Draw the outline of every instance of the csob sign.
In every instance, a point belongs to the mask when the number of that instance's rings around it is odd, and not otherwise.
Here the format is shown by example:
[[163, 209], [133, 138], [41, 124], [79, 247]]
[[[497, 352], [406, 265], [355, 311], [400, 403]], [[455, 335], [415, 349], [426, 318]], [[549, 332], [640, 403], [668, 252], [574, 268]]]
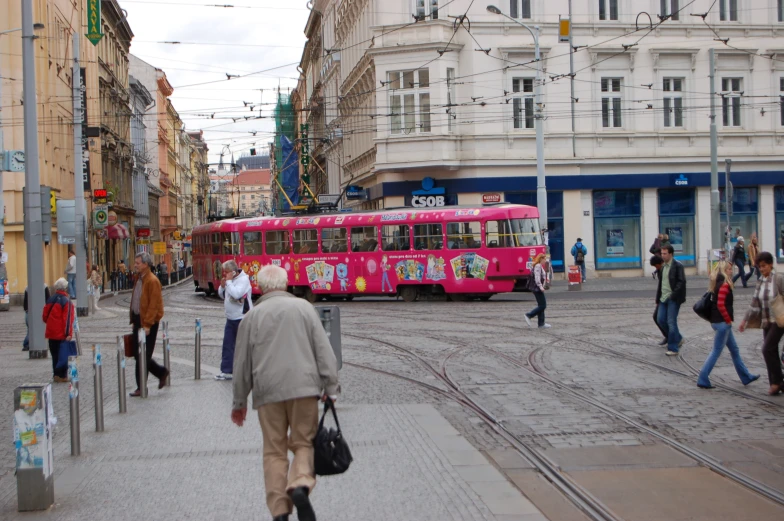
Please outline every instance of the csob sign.
[[445, 196], [443, 195], [435, 195], [437, 196], [429, 195], [413, 195], [412, 198], [411, 203], [413, 207], [440, 207], [446, 205]]
[[443, 187], [435, 187], [435, 179], [426, 176], [422, 181], [422, 189], [413, 191], [410, 199], [407, 197], [406, 205], [419, 208], [434, 207], [440, 207], [457, 204], [457, 197], [454, 195], [447, 195]]
[[675, 178], [674, 183], [675, 186], [689, 186], [689, 179], [683, 174], [681, 174]]

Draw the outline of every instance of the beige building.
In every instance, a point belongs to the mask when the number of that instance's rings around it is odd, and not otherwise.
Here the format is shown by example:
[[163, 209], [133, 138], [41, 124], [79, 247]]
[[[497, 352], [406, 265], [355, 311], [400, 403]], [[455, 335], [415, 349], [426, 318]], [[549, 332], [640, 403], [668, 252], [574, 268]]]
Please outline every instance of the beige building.
[[272, 201], [272, 190], [270, 184], [270, 169], [251, 169], [240, 172], [229, 184], [238, 198], [239, 216], [252, 216], [269, 215], [273, 212]]
[[[33, 21], [45, 25], [37, 33], [39, 37], [35, 45], [36, 91], [38, 106], [38, 124], [40, 183], [52, 188], [57, 199], [74, 199], [74, 183], [72, 77], [73, 57], [72, 34], [76, 28], [71, 25], [83, 17], [80, 4], [75, 10], [73, 3], [67, 0], [42, 0], [34, 3]], [[9, 150], [24, 150], [22, 92], [22, 42], [20, 30], [0, 35], [0, 147]], [[4, 221], [4, 248], [9, 257], [6, 266], [9, 290], [19, 300], [27, 285], [26, 244], [23, 238], [23, 204], [22, 191], [25, 184], [25, 172], [2, 172], [2, 187], [5, 210]], [[97, 50], [83, 35], [80, 43], [82, 64], [86, 72], [87, 126], [97, 127], [101, 124], [98, 84]], [[50, 284], [63, 275], [67, 257], [67, 247], [57, 243], [57, 216], [53, 216], [52, 242], [44, 247], [44, 282]], [[17, 1], [0, 2], [0, 32], [21, 28], [21, 3]], [[88, 139], [93, 186], [100, 186], [101, 170], [101, 139]]]

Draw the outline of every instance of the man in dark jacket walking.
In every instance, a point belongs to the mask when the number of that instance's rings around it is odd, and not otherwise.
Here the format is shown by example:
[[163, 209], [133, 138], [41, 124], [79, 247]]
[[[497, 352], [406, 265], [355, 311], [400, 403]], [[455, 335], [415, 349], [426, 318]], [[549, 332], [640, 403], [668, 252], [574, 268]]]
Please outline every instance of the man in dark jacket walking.
[[741, 279], [743, 287], [747, 288], [748, 279], [754, 274], [753, 270], [747, 275], [745, 271], [746, 257], [746, 253], [744, 239], [742, 236], [738, 236], [736, 244], [733, 251], [733, 263], [738, 269], [738, 273], [732, 278], [733, 284], [739, 278]]
[[677, 321], [680, 306], [686, 301], [686, 282], [684, 266], [674, 258], [674, 247], [670, 244], [662, 246], [661, 257], [664, 262], [661, 269], [656, 299], [658, 306], [658, 324], [667, 337], [668, 341], [667, 356], [676, 356], [683, 342], [683, 338], [679, 331]]

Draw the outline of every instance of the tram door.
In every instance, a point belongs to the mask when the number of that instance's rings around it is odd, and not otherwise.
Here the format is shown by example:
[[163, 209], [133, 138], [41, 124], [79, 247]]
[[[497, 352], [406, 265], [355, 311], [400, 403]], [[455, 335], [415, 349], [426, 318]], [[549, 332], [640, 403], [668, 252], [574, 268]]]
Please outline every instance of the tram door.
[[[552, 268], [554, 272], [564, 272], [565, 268], [565, 251], [570, 250], [571, 246], [565, 249], [564, 240], [563, 207], [563, 192], [559, 191], [548, 191], [548, 242], [550, 250]], [[529, 206], [537, 206], [536, 201], [536, 192], [531, 191], [527, 192], [516, 192], [512, 193], [508, 192], [504, 196], [507, 203], [528, 205]], [[569, 265], [574, 261], [570, 258]]]

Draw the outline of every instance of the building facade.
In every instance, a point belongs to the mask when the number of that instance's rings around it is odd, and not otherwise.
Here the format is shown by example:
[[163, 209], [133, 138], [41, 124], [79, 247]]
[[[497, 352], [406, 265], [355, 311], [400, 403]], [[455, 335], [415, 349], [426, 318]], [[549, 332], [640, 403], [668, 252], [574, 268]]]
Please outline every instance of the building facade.
[[273, 214], [271, 181], [269, 169], [255, 169], [240, 172], [231, 183], [235, 191], [239, 197], [239, 210], [238, 214], [240, 217], [269, 215]]
[[[325, 137], [338, 136], [327, 150], [328, 164], [339, 163], [340, 184], [365, 188], [368, 200], [347, 204], [368, 208], [411, 206], [424, 183], [444, 194], [444, 204], [481, 204], [484, 200], [536, 204], [536, 124], [544, 123], [549, 241], [556, 270], [573, 263], [568, 251], [579, 236], [588, 247], [587, 266], [607, 276], [639, 275], [647, 271], [648, 248], [659, 231], [670, 235], [678, 259], [694, 271], [705, 272], [711, 247], [710, 196], [710, 74], [715, 72], [719, 160], [732, 159], [734, 198], [729, 225], [744, 235], [758, 234], [762, 248], [774, 252], [784, 263], [784, 118], [780, 101], [784, 99], [783, 16], [781, 2], [762, 0], [749, 9], [750, 2], [597, 0], [576, 5], [572, 20], [573, 53], [568, 42], [559, 42], [559, 18], [568, 16], [567, 0], [510, 0], [497, 5], [512, 21], [468, 0], [416, 2], [408, 0], [323, 1], [316, 1], [308, 28], [311, 39], [303, 56], [304, 107], [324, 106]], [[519, 23], [540, 27], [541, 61], [536, 61], [532, 33]], [[654, 13], [649, 29], [637, 31], [636, 21], [640, 12]], [[542, 101], [536, 101], [537, 65], [542, 65]], [[708, 51], [715, 48], [715, 70], [708, 70]], [[317, 15], [322, 21], [318, 36], [310, 25]], [[339, 109], [331, 121], [330, 106]], [[333, 63], [312, 59], [327, 56]], [[691, 13], [707, 13], [704, 19]]]
[[131, 138], [133, 158], [133, 203], [136, 211], [134, 236], [135, 252], [146, 252], [151, 251], [151, 245], [150, 238], [152, 234], [150, 223], [150, 195], [148, 185], [148, 169], [151, 162], [147, 144], [146, 114], [154, 100], [147, 88], [132, 75], [130, 79], [131, 109]]

